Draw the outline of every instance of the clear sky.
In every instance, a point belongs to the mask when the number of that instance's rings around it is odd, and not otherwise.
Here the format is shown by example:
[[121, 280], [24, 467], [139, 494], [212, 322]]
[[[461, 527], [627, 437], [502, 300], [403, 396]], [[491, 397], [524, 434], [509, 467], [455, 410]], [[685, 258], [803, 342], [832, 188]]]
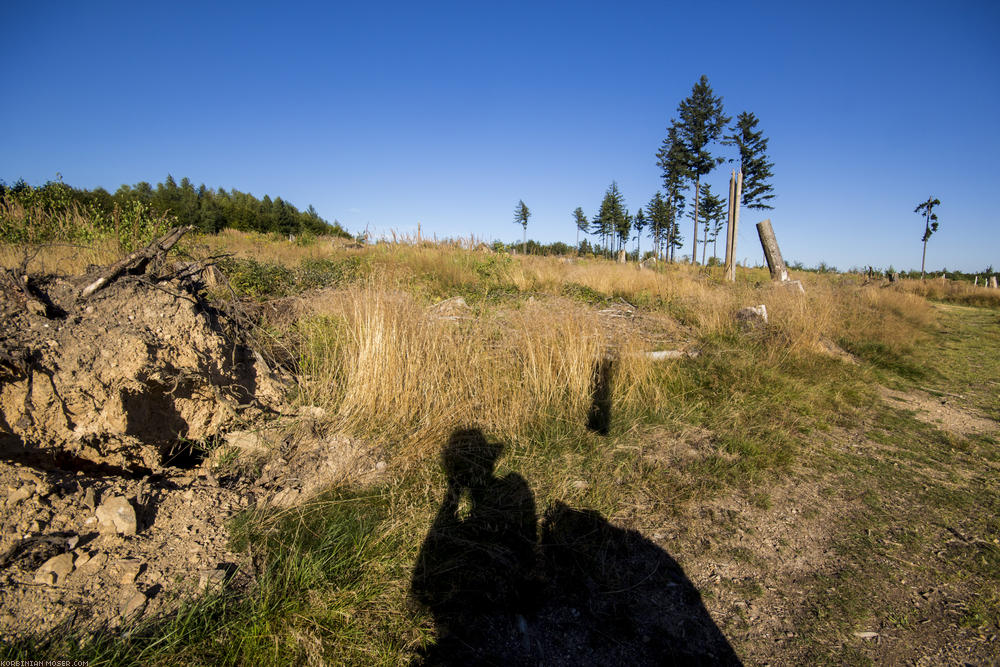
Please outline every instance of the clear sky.
[[[763, 214], [743, 210], [738, 256], [756, 262], [762, 256], [752, 223], [770, 216], [786, 259], [811, 264], [919, 268], [923, 223], [912, 209], [931, 194], [940, 199], [940, 230], [928, 244], [928, 266], [972, 271], [1000, 265], [999, 191], [992, 165], [1000, 149], [1000, 2], [986, 1], [834, 2], [410, 2], [249, 3], [9, 3], [0, 12], [4, 27], [0, 50], [5, 75], [0, 90], [0, 179], [40, 184], [60, 174], [72, 186], [115, 190], [120, 184], [188, 177], [194, 182], [280, 197], [351, 229], [412, 232], [419, 221], [425, 234], [519, 240], [512, 211], [520, 198], [530, 207], [529, 236], [545, 242], [576, 240], [571, 212], [579, 205], [592, 217], [610, 181], [617, 180], [631, 211], [645, 204], [661, 183], [654, 157], [679, 102], [703, 73], [732, 116], [745, 109], [759, 116], [774, 162], [775, 210]], [[729, 166], [707, 177], [716, 192], [726, 192]], [[690, 223], [681, 227], [690, 253]]]

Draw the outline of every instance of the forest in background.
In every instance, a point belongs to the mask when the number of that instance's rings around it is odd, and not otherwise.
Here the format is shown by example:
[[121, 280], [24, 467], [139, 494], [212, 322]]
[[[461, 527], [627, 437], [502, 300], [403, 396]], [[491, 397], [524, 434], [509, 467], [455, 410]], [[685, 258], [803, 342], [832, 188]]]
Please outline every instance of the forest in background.
[[154, 187], [147, 182], [121, 185], [113, 195], [101, 187], [90, 190], [73, 187], [59, 180], [51, 181], [35, 188], [21, 180], [10, 186], [0, 181], [0, 236], [0, 241], [19, 242], [27, 240], [18, 237], [24, 225], [4, 224], [14, 208], [43, 211], [49, 215], [76, 211], [93, 219], [111, 221], [124, 212], [139, 209], [154, 217], [168, 216], [176, 219], [177, 224], [189, 225], [201, 233], [216, 233], [227, 228], [264, 233], [332, 235], [350, 238], [350, 234], [336, 221], [330, 223], [320, 217], [311, 205], [304, 211], [279, 197], [273, 199], [267, 194], [261, 200], [249, 193], [220, 188], [212, 189], [202, 184], [196, 188], [188, 178], [182, 178], [179, 185], [170, 174]]

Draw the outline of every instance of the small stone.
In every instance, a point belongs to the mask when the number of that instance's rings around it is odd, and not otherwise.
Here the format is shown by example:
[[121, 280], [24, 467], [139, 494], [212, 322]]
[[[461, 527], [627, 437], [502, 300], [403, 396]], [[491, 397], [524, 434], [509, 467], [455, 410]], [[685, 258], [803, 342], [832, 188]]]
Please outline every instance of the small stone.
[[135, 511], [127, 499], [121, 496], [112, 496], [102, 502], [96, 511], [97, 518], [100, 523], [99, 528], [102, 532], [115, 533], [129, 536], [136, 534], [137, 522]]
[[23, 485], [15, 489], [11, 488], [8, 497], [8, 501], [10, 505], [13, 505], [23, 501], [29, 498], [33, 495], [33, 490], [31, 486], [27, 485]]
[[385, 470], [387, 466], [386, 462], [381, 460], [376, 463], [375, 467], [376, 471], [381, 472]]
[[141, 615], [146, 605], [148, 600], [145, 594], [140, 591], [136, 591], [131, 596], [127, 598], [120, 608], [122, 618], [126, 621], [134, 620]]
[[744, 327], [750, 329], [755, 329], [768, 323], [768, 318], [766, 305], [762, 304], [755, 307], [745, 307], [736, 312], [736, 320]]
[[80, 539], [78, 535], [73, 535], [67, 539], [67, 545], [70, 550], [75, 549], [79, 543]]
[[91, 556], [89, 552], [80, 550], [83, 552], [78, 554], [77, 559], [75, 563], [76, 568], [80, 569], [87, 565], [91, 561]]
[[119, 564], [122, 571], [121, 582], [126, 585], [134, 583], [143, 568], [142, 562], [136, 558], [125, 558], [120, 561]]
[[102, 569], [108, 558], [107, 554], [102, 552], [96, 552], [98, 553], [91, 554], [86, 564], [86, 570], [90, 573], [95, 573]]
[[84, 505], [92, 511], [96, 510], [96, 503], [95, 492], [93, 487], [88, 487], [85, 492], [83, 501]]
[[268, 449], [266, 440], [257, 432], [249, 431], [234, 431], [229, 433], [225, 436], [226, 444], [230, 447], [238, 449], [245, 454], [253, 456], [265, 454]]
[[575, 480], [571, 485], [574, 489], [581, 490], [585, 490], [590, 487], [587, 482], [583, 480]]
[[39, 521], [35, 520], [30, 522], [28, 529], [29, 534], [38, 534], [42, 532], [42, 525]]
[[866, 640], [877, 638], [879, 636], [877, 632], [872, 632], [855, 632], [854, 636], [861, 639]]
[[51, 558], [46, 561], [36, 572], [35, 577], [35, 582], [50, 585], [62, 582], [74, 569], [74, 554], [67, 552]]
[[225, 569], [218, 568], [216, 569], [208, 569], [200, 571], [199, 583], [198, 587], [199, 591], [216, 591], [220, 589], [224, 586], [228, 574]]

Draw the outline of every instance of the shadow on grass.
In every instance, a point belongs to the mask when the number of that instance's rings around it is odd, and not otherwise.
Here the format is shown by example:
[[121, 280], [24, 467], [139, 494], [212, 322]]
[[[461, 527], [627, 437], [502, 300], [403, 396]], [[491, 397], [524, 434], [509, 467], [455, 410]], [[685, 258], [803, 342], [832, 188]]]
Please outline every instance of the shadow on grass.
[[449, 490], [421, 548], [412, 576], [411, 596], [433, 614], [438, 640], [417, 656], [416, 664], [435, 665], [495, 664], [500, 665], [667, 665], [674, 664], [739, 665], [738, 658], [702, 603], [700, 595], [674, 558], [636, 531], [615, 527], [596, 511], [575, 509], [558, 502], [546, 511], [538, 530], [533, 496], [525, 480], [517, 474], [496, 478], [492, 468], [503, 447], [487, 441], [479, 430], [459, 430], [452, 434], [442, 453]]

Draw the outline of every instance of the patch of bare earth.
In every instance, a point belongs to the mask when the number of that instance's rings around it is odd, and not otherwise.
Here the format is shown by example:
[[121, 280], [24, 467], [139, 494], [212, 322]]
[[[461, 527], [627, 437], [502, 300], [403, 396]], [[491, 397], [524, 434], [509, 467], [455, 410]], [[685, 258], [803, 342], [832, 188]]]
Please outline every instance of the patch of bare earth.
[[906, 392], [880, 387], [880, 392], [884, 400], [891, 405], [899, 406], [912, 411], [917, 419], [946, 431], [965, 436], [980, 434], [986, 434], [1000, 430], [1000, 424], [994, 420], [980, 416], [971, 409], [964, 405], [964, 400], [962, 396], [942, 394], [937, 395], [921, 390]]
[[285, 388], [277, 375], [245, 344], [232, 320], [203, 301], [196, 279], [179, 277], [168, 269], [121, 277], [87, 299], [79, 295], [88, 278], [30, 277], [25, 282], [34, 307], [24, 308], [23, 297], [0, 291], [0, 525], [0, 639], [40, 637], [52, 632], [92, 632], [170, 613], [182, 600], [220, 586], [246, 586], [255, 574], [251, 560], [228, 549], [228, 523], [238, 513], [252, 508], [295, 505], [339, 481], [375, 479], [386, 467], [373, 450], [318, 426], [316, 408], [293, 415], [283, 403]]
[[[879, 501], [890, 514], [899, 516], [901, 524], [865, 529], [865, 504], [845, 489], [840, 476], [812, 466], [807, 455], [804, 464], [786, 472], [779, 483], [760, 486], [761, 495], [733, 492], [689, 505], [679, 514], [652, 525], [642, 510], [623, 517], [675, 558], [703, 598], [706, 609], [746, 664], [803, 664], [823, 655], [836, 656], [852, 650], [881, 664], [988, 664], [998, 638], [964, 626], [959, 620], [975, 590], [968, 584], [934, 574], [953, 550], [971, 547], [973, 538], [947, 523], [926, 516], [918, 522], [911, 499], [899, 492], [885, 492]], [[709, 430], [690, 428], [676, 434], [658, 429], [640, 435], [643, 458], [651, 464], [678, 467], [712, 456], [724, 456]], [[860, 430], [830, 432], [817, 447], [817, 457], [826, 447], [860, 456], [887, 457], [887, 446], [868, 440]], [[856, 626], [846, 628], [824, 619], [839, 596], [862, 596]], [[917, 526], [930, 546], [913, 552], [900, 543], [900, 533]], [[844, 578], [846, 572], [864, 578], [865, 562], [878, 569], [869, 587]], [[851, 553], [859, 533], [871, 544], [870, 552]], [[937, 476], [927, 475], [928, 484], [937, 484]]]

